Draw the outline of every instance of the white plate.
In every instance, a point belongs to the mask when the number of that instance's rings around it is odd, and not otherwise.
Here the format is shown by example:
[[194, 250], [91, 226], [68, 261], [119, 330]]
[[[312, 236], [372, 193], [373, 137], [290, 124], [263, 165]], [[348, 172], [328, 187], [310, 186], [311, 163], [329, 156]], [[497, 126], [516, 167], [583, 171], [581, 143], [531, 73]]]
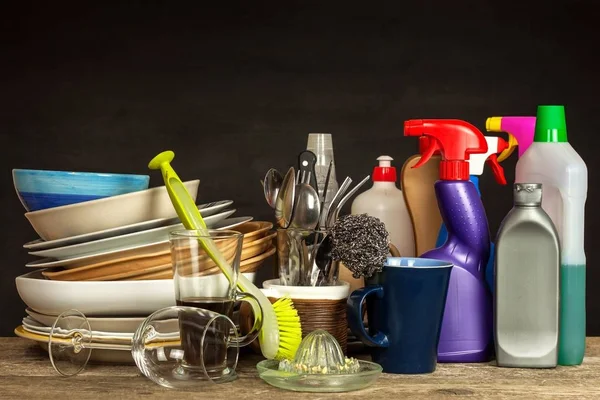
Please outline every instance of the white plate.
[[[129, 344], [133, 338], [134, 334], [138, 327], [131, 332], [109, 332], [99, 331], [91, 329], [91, 336], [93, 340], [98, 340], [116, 342], [125, 342], [125, 344]], [[161, 333], [156, 334], [156, 338], [167, 340], [176, 340], [180, 338], [179, 333], [178, 319], [163, 320], [158, 323]], [[28, 316], [22, 319], [22, 324], [25, 330], [37, 334], [49, 336], [52, 330], [52, 326], [45, 326]], [[68, 338], [70, 334], [71, 330], [58, 326], [55, 332], [56, 337], [61, 338]], [[83, 318], [73, 317], [80, 321]]]
[[[87, 317], [90, 327], [93, 331], [114, 332], [134, 332], [144, 320], [144, 317], [128, 317], [114, 318], [108, 317], [104, 318], [94, 317]], [[47, 327], [51, 327], [54, 323], [56, 319], [56, 316], [42, 314], [28, 307], [25, 311], [29, 316], [40, 324]]]
[[[100, 231], [56, 240], [46, 241], [40, 239], [27, 243], [23, 247], [30, 250], [44, 250], [53, 248], [62, 247], [99, 240], [113, 237], [126, 235], [131, 233], [144, 231], [178, 223], [180, 222], [178, 217], [172, 218], [162, 218]], [[200, 205], [198, 207], [204, 217], [211, 216], [232, 204], [232, 200], [225, 200], [223, 201], [213, 202]]]
[[[174, 283], [172, 279], [156, 280], [122, 281], [54, 281], [45, 279], [41, 274], [42, 270], [36, 270], [16, 278], [16, 286], [20, 297], [27, 306], [38, 313], [56, 317], [66, 310], [76, 309], [88, 317], [130, 317], [147, 316], [163, 307], [175, 306], [175, 298]], [[253, 282], [255, 278], [255, 273], [245, 273], [246, 277]]]
[[[75, 267], [102, 261], [113, 258], [109, 256], [124, 252], [131, 252], [135, 250], [141, 250], [148, 249], [149, 252], [156, 247], [155, 251], [161, 251], [164, 246], [159, 246], [162, 244], [169, 244], [168, 232], [181, 229], [185, 229], [181, 223], [170, 227], [168, 231], [163, 230], [160, 237], [154, 237], [154, 242], [145, 242], [138, 244], [134, 244], [101, 250], [96, 252], [88, 253], [84, 255], [71, 257], [62, 259], [46, 258], [28, 263], [26, 267], [36, 268], [67, 267], [75, 268]], [[214, 224], [225, 219], [237, 211], [234, 209], [204, 218], [205, 222], [210, 229]]]
[[[25, 329], [30, 332], [45, 335], [49, 335], [52, 329], [51, 326], [46, 326], [38, 322], [30, 317], [23, 318], [22, 323]], [[92, 329], [92, 337], [99, 338], [115, 339], [126, 340], [131, 340], [133, 336], [133, 333], [125, 332], [109, 332], [99, 331]], [[68, 335], [69, 331], [60, 327], [56, 330], [57, 337], [65, 337]]]
[[[111, 250], [124, 250], [139, 245], [154, 243], [167, 240], [170, 232], [175, 230], [184, 229], [181, 223], [128, 234], [82, 243], [50, 249], [29, 252], [30, 255], [58, 259], [66, 259], [103, 252]], [[207, 213], [201, 209], [205, 221], [213, 226], [216, 222], [214, 213], [220, 210], [215, 211], [215, 207], [222, 208], [233, 203], [232, 201], [227, 201], [209, 208]]]
[[[162, 218], [174, 218], [177, 214], [172, 204], [165, 186], [161, 186], [150, 189], [89, 201], [31, 212], [25, 213], [25, 216], [39, 236], [45, 240], [53, 240], [95, 232]], [[198, 191], [199, 180], [183, 182], [195, 202]]]

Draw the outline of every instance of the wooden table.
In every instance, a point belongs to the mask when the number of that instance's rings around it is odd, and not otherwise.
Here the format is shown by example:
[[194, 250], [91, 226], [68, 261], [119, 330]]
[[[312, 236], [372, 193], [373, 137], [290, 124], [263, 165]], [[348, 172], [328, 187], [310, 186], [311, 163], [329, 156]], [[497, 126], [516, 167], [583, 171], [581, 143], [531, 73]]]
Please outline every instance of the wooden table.
[[440, 364], [435, 373], [427, 375], [397, 375], [383, 374], [375, 384], [365, 390], [338, 394], [314, 394], [285, 391], [271, 387], [258, 378], [255, 367], [258, 357], [245, 355], [238, 368], [239, 379], [232, 383], [217, 385], [205, 384], [195, 392], [178, 392], [160, 387], [146, 378], [132, 365], [89, 365], [83, 373], [74, 377], [64, 378], [55, 373], [45, 352], [32, 342], [19, 338], [0, 338], [0, 399], [97, 399], [102, 398], [153, 399], [157, 398], [174, 399], [223, 399], [234, 400], [257, 399], [265, 400], [342, 398], [353, 399], [453, 399], [464, 397], [476, 399], [505, 399], [522, 398], [545, 399], [600, 399], [600, 338], [588, 338], [586, 357], [583, 365], [576, 367], [560, 367], [549, 370], [517, 369], [496, 368], [493, 364]]

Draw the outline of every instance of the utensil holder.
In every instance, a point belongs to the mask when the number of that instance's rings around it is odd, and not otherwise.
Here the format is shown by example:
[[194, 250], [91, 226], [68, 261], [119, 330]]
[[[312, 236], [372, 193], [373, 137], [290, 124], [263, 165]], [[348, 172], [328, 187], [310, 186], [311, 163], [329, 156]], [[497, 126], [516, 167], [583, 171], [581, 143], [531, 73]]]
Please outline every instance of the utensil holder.
[[292, 299], [301, 321], [303, 337], [316, 329], [324, 329], [337, 339], [345, 355], [347, 351], [347, 340], [348, 328], [346, 314], [346, 301], [349, 294], [349, 283], [340, 281], [336, 286], [305, 287], [307, 286], [282, 286], [277, 278], [263, 282], [263, 291], [272, 302], [284, 296], [288, 296]]
[[330, 243], [328, 230], [308, 230], [287, 228], [289, 229], [277, 229], [277, 247], [279, 279], [283, 286], [319, 286], [336, 284], [339, 270], [339, 262], [332, 259], [330, 250], [321, 247]]
[[[290, 286], [280, 285], [279, 279], [273, 279], [264, 282], [262, 291], [268, 298], [273, 303], [283, 296], [289, 296], [292, 300], [300, 318], [302, 327], [302, 337], [317, 329], [324, 329], [334, 336], [342, 348], [343, 352], [347, 355], [347, 345], [348, 327], [346, 313], [346, 303], [351, 289], [347, 282], [340, 281], [334, 286], [307, 287], [303, 286]], [[250, 306], [242, 302], [239, 315], [239, 323], [241, 335], [246, 334], [253, 325], [254, 321]], [[249, 346], [256, 352], [260, 354], [260, 344], [256, 341]]]

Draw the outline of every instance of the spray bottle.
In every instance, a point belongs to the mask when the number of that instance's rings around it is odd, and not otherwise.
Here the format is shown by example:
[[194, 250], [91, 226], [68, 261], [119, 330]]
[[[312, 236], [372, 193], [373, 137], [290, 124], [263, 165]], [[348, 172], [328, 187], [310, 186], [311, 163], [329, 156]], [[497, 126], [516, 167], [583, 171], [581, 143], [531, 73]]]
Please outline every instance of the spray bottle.
[[[488, 146], [488, 152], [481, 154], [473, 154], [469, 160], [470, 180], [474, 185], [481, 198], [481, 193], [479, 185], [479, 178], [483, 173], [486, 162], [493, 170], [501, 170], [498, 159], [498, 155], [504, 152], [510, 147], [504, 139], [498, 137], [486, 136], [485, 139]], [[490, 255], [486, 264], [485, 276], [488, 287], [494, 293], [494, 262], [495, 246], [492, 241], [490, 244]], [[442, 224], [435, 247], [441, 247], [447, 239], [447, 231], [446, 226]], [[506, 185], [507, 183], [503, 173], [494, 173], [497, 183], [501, 185]]]
[[[421, 257], [439, 259], [451, 262], [454, 266], [451, 275], [438, 350], [438, 362], [483, 362], [488, 361], [492, 352], [492, 298], [485, 281], [485, 266], [489, 258], [490, 244], [490, 237], [487, 219], [482, 202], [473, 183], [469, 179], [469, 161], [471, 154], [485, 154], [489, 150], [484, 135], [474, 126], [462, 120], [424, 119], [405, 121], [404, 128], [404, 136], [427, 136], [436, 142], [436, 146], [431, 146], [415, 168], [427, 162], [438, 148], [442, 157], [439, 173], [440, 179], [434, 185], [441, 215], [448, 232], [448, 239], [441, 247], [425, 252]], [[492, 171], [497, 175], [503, 175], [503, 170], [499, 166]]]
[[491, 117], [486, 120], [486, 130], [489, 132], [504, 132], [509, 133], [508, 148], [501, 153], [497, 158], [500, 163], [510, 156], [518, 145], [518, 157], [520, 158], [533, 142], [536, 121], [536, 117], [526, 116], [521, 117], [509, 116], [504, 117]]

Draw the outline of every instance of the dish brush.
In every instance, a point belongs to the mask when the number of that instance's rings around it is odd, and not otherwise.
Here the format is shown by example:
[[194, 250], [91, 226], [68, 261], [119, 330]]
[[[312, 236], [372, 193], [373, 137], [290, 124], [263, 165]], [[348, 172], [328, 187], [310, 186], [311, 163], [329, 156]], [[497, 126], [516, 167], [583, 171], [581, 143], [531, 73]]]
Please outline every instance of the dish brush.
[[[255, 317], [255, 325], [263, 323], [258, 337], [263, 356], [268, 359], [289, 359], [293, 358], [302, 340], [302, 335], [300, 319], [291, 299], [287, 297], [280, 298], [273, 305], [266, 296], [249, 280], [240, 273], [237, 285], [241, 290], [255, 296], [260, 306], [255, 301], [250, 301]], [[160, 169], [170, 198], [179, 217], [186, 229], [191, 230], [197, 230], [208, 236], [208, 229], [195, 203], [180, 179], [170, 164], [176, 155], [171, 151], [166, 151], [159, 154], [150, 161], [148, 167], [153, 170]], [[233, 272], [230, 266], [211, 239], [199, 238], [201, 245], [227, 278], [231, 281]], [[260, 309], [262, 309], [262, 320], [260, 316]]]

